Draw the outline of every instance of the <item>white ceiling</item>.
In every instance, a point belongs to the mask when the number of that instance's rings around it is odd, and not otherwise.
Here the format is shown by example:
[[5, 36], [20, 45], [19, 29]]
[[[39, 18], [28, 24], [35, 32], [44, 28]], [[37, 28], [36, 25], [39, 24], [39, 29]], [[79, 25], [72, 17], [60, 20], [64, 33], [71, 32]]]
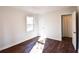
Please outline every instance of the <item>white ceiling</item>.
[[28, 12], [35, 14], [39, 14], [46, 13], [52, 11], [61, 10], [62, 9], [66, 9], [71, 7], [73, 6], [16, 6], [13, 8], [17, 8], [22, 10]]

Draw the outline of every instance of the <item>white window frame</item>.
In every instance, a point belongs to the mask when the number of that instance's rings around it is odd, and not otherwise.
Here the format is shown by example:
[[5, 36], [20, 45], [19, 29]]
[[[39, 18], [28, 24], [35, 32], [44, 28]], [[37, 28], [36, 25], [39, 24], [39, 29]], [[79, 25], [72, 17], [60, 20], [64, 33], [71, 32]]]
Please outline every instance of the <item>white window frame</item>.
[[[26, 31], [29, 32], [34, 30], [34, 17], [32, 16], [26, 16]], [[28, 21], [29, 18], [30, 21]], [[32, 20], [32, 18], [33, 18], [33, 19]], [[29, 28], [29, 26], [30, 26], [30, 27]]]

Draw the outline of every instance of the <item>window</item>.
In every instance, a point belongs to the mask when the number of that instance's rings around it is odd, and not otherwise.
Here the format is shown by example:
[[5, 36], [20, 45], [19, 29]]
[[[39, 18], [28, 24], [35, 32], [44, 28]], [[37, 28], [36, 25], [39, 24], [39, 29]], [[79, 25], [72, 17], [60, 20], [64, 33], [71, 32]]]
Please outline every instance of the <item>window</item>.
[[33, 31], [33, 16], [27, 16], [26, 19], [26, 30], [27, 32], [32, 31]]

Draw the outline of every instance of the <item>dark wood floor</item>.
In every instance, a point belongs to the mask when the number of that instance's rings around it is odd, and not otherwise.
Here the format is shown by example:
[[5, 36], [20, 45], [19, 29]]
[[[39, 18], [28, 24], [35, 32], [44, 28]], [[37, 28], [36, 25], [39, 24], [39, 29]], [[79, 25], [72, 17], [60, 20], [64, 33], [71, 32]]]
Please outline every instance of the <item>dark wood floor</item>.
[[[69, 38], [63, 38], [63, 40], [61, 41], [59, 41], [47, 38], [44, 46], [43, 53], [75, 53], [75, 50], [72, 44], [72, 40]], [[14, 46], [10, 48], [0, 51], [0, 53], [29, 53], [37, 41], [38, 41], [39, 37], [36, 37], [32, 39], [24, 42], [20, 44]]]
[[70, 38], [66, 38], [65, 36], [62, 40], [62, 41], [53, 40], [48, 38], [47, 38], [44, 48], [43, 53], [75, 53], [75, 50], [72, 43], [72, 39]]

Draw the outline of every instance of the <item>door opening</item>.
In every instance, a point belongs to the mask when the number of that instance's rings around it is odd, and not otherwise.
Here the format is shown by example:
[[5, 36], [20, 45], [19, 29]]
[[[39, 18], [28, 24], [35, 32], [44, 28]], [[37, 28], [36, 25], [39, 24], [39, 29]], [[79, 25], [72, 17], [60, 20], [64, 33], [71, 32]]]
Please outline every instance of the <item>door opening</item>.
[[71, 14], [69, 15], [62, 15], [62, 41], [63, 39], [63, 38], [72, 40], [72, 15]]
[[[76, 16], [76, 12], [75, 10], [72, 14], [64, 15], [61, 16], [61, 30], [62, 28], [61, 33], [62, 31], [61, 36], [62, 34], [61, 38], [62, 36], [62, 41], [65, 40], [65, 43], [67, 39], [67, 42], [71, 43], [72, 43], [75, 50], [76, 52], [77, 48], [77, 23]], [[69, 41], [70, 41], [71, 42], [69, 42]]]

